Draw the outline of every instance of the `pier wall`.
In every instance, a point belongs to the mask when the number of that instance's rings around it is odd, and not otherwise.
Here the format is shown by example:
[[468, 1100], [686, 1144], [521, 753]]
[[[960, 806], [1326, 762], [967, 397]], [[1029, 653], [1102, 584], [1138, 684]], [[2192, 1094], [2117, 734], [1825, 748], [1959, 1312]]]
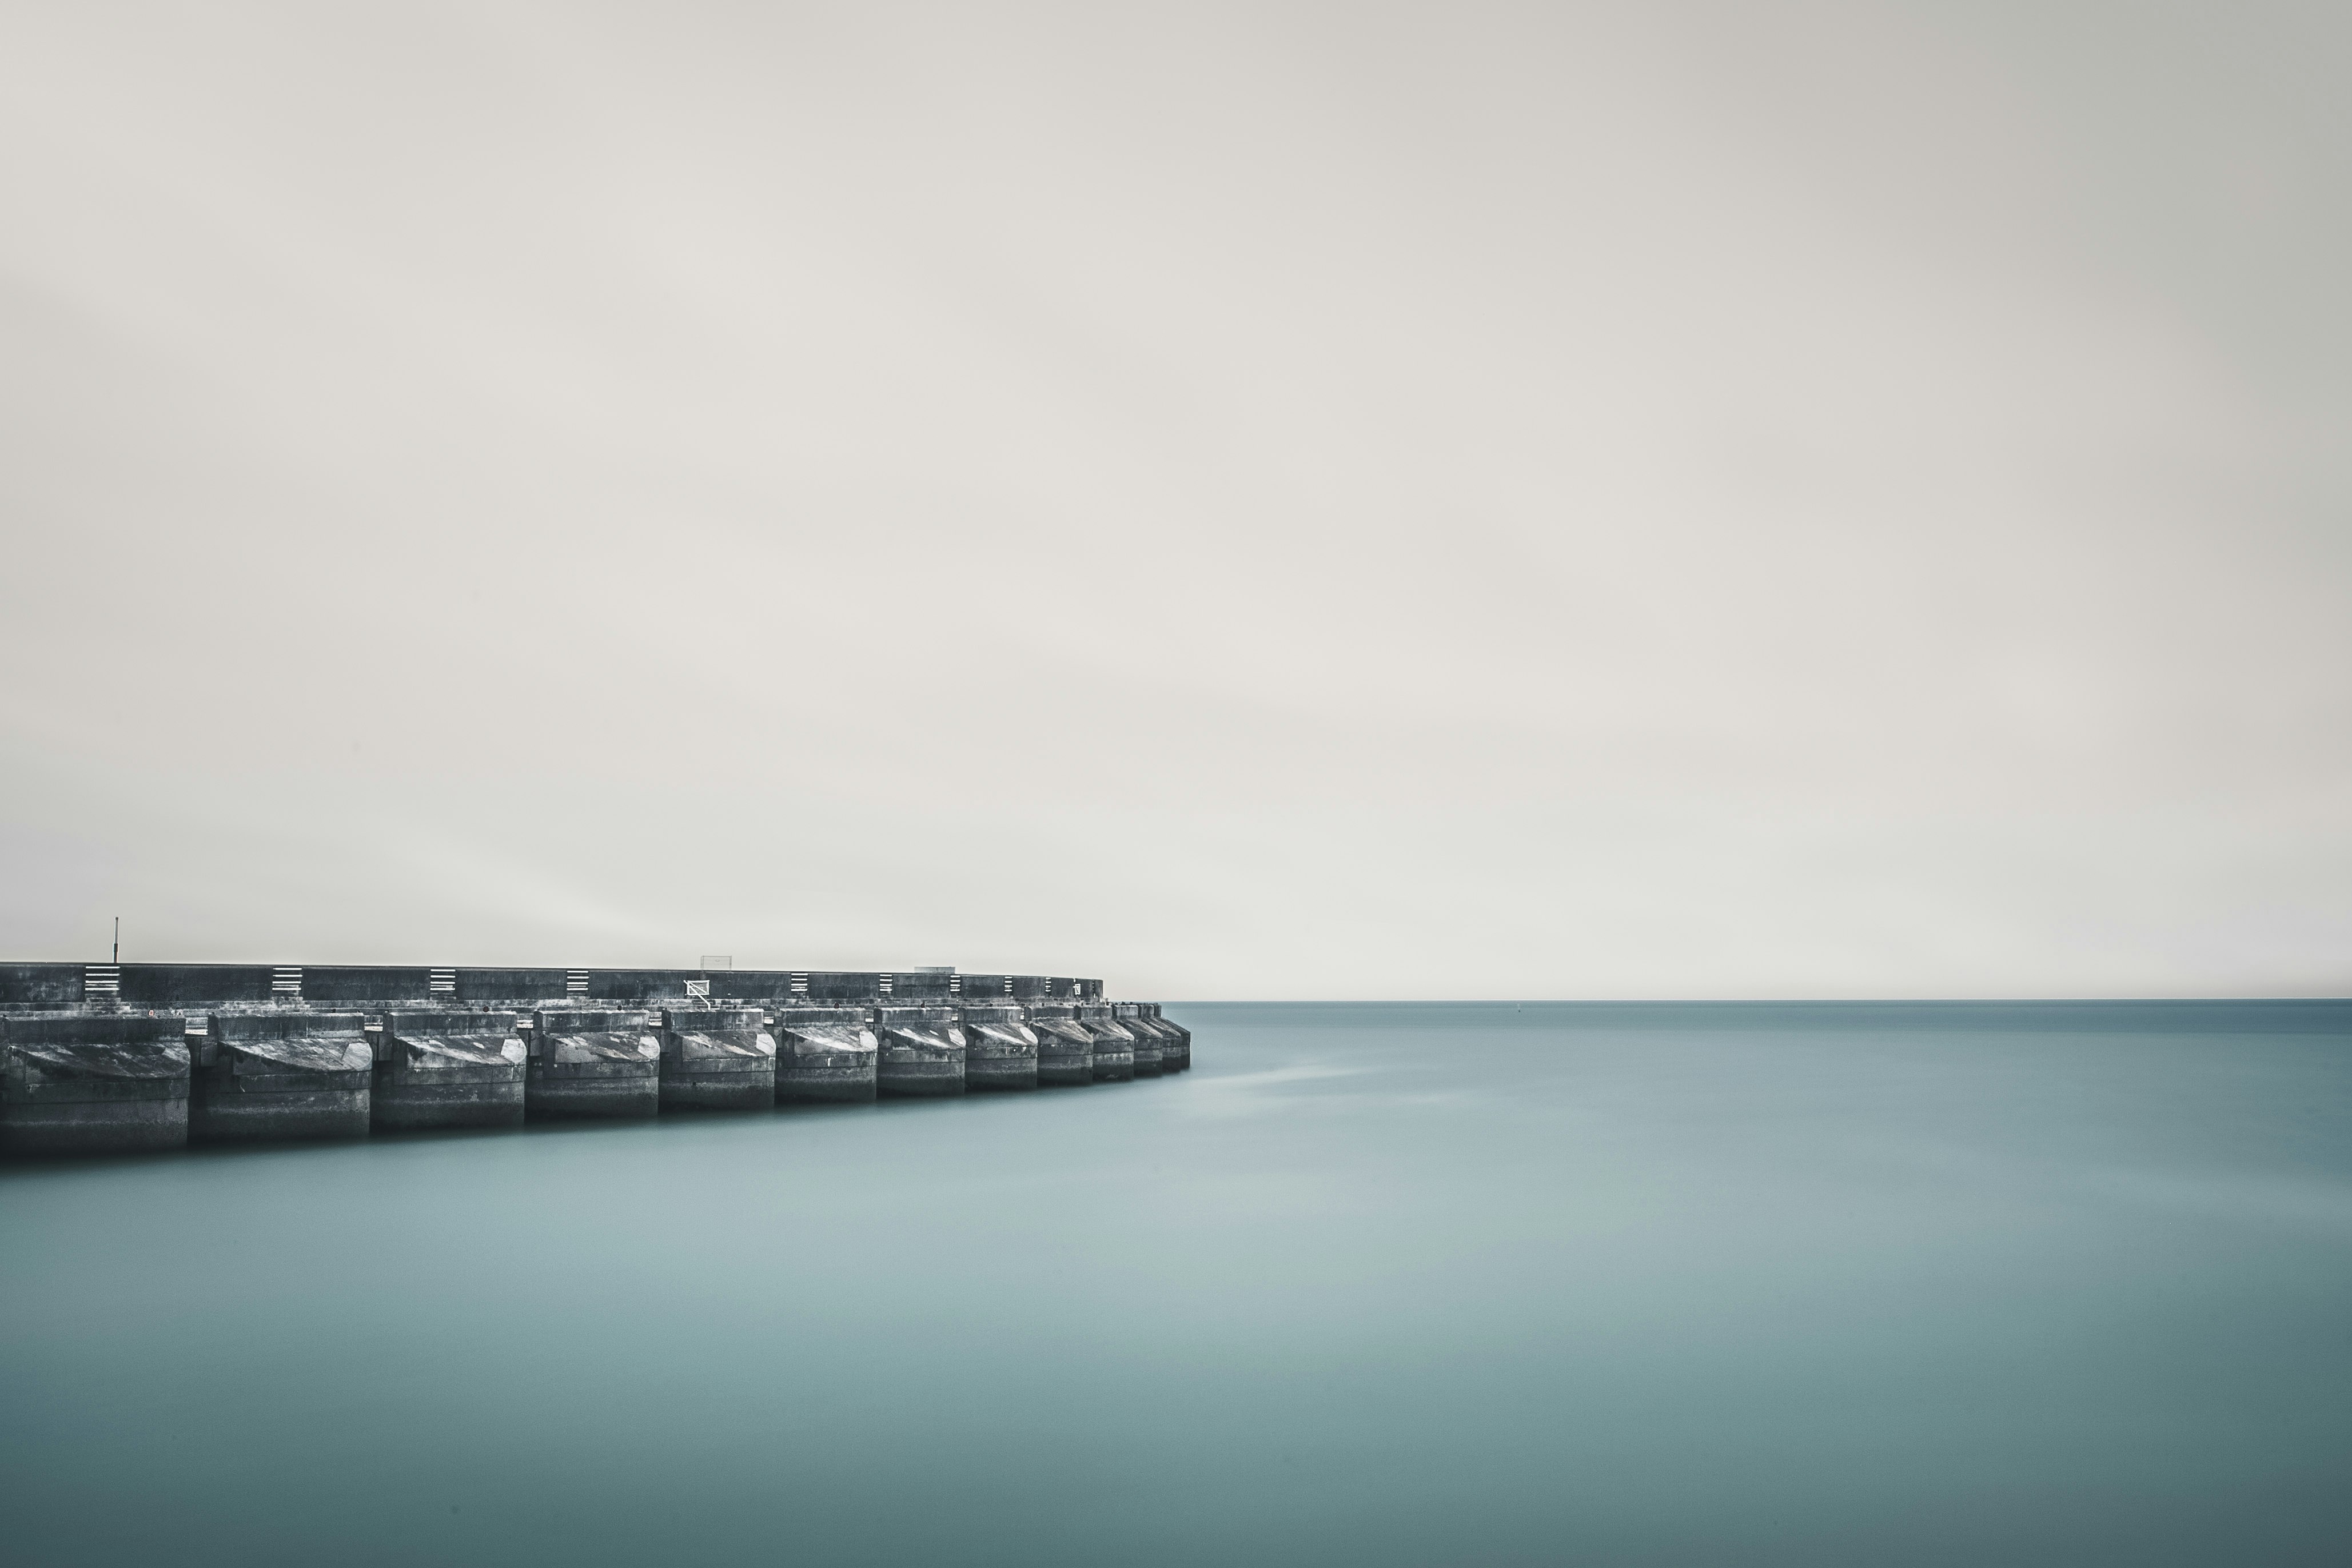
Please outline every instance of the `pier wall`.
[[177, 1148], [188, 1142], [190, 1065], [183, 1019], [176, 1016], [51, 1013], [0, 1017], [0, 1145], [16, 1154], [81, 1154]]
[[1003, 988], [967, 986], [961, 992], [960, 1014], [966, 1042], [966, 1087], [968, 1092], [1034, 1090], [1039, 1087], [1040, 1038], [1023, 1008]]
[[646, 1011], [551, 1008], [537, 1009], [519, 1025], [525, 1028], [525, 1113], [530, 1118], [644, 1118], [656, 1114], [659, 1103], [661, 1051], [653, 1015]]
[[877, 1041], [877, 1089], [884, 1094], [919, 1096], [962, 1094], [966, 1090], [965, 1038], [958, 1010], [944, 1000], [903, 1002], [895, 994], [874, 1008], [874, 1028]]
[[1113, 1018], [1111, 1007], [1099, 1002], [1081, 999], [1073, 1009], [1076, 1024], [1091, 1034], [1093, 1046], [1093, 1074], [1096, 1082], [1127, 1082], [1138, 1076], [1138, 1051], [1135, 1037]]
[[373, 1057], [364, 1014], [355, 1011], [276, 1009], [236, 1012], [223, 1009], [186, 1020], [184, 1038], [191, 1054], [190, 1136], [195, 1141], [254, 1141], [364, 1136], [371, 1129]]
[[1004, 976], [1010, 993], [1039, 1040], [1039, 1082], [1042, 1087], [1076, 1087], [1096, 1082], [1093, 1032], [1076, 1021], [1077, 984], [1076, 980], [1046, 977]]
[[776, 1103], [779, 1044], [762, 1007], [669, 1007], [661, 1012], [659, 1107], [662, 1111], [758, 1109]]
[[1110, 1082], [1190, 1066], [1190, 1032], [1160, 1018], [1158, 1004], [1108, 1002], [1101, 980], [1073, 977], [961, 974], [943, 968], [886, 972], [769, 970], [0, 962], [0, 1153], [36, 1155], [178, 1147], [189, 1141], [337, 1137], [583, 1116], [651, 1116], [665, 1111], [748, 1111], [775, 1105]]
[[380, 1030], [372, 1089], [372, 1122], [375, 1131], [414, 1131], [520, 1124], [525, 1115], [527, 1049], [517, 1030], [514, 1012], [488, 1010], [425, 1011], [395, 1010], [385, 1013]]

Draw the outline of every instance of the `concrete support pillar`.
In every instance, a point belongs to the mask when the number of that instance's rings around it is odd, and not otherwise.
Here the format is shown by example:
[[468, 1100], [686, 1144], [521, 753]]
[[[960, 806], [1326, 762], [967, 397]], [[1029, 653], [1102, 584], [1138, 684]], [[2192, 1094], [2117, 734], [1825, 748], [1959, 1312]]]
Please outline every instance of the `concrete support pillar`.
[[863, 1006], [783, 1006], [771, 1013], [777, 1049], [776, 1098], [781, 1102], [856, 1102], [875, 1100], [877, 1091], [877, 1039], [870, 1024], [870, 1010]]
[[761, 1009], [704, 1006], [696, 1008], [669, 1008], [662, 1010], [659, 1098], [662, 1110], [725, 1110], [772, 1108], [778, 1097], [778, 1040], [765, 1027]]
[[190, 1055], [184, 1042], [184, 1016], [98, 1011], [0, 1017], [0, 1149], [19, 1155], [97, 1154], [176, 1148], [187, 1144], [189, 1120]]
[[959, 1095], [966, 1092], [965, 1058], [967, 1040], [951, 1005], [893, 1005], [886, 1003], [876, 1008], [874, 1031], [877, 1040], [877, 1087], [880, 1093], [897, 1096]]
[[189, 1036], [194, 1057], [189, 1134], [196, 1141], [275, 1140], [365, 1136], [371, 1129], [373, 1055], [361, 1012], [217, 1011], [204, 1017], [204, 1034]]
[[1130, 1035], [1134, 1040], [1135, 1077], [1160, 1077], [1165, 1070], [1164, 1061], [1167, 1040], [1158, 1027], [1144, 1016], [1139, 1003], [1116, 1003], [1111, 1006], [1111, 1019]]
[[661, 1046], [647, 1011], [571, 1009], [536, 1009], [528, 1019], [525, 1110], [529, 1119], [633, 1119], [655, 1116], [659, 1107]]
[[372, 1085], [372, 1123], [380, 1131], [518, 1125], [524, 1116], [526, 1050], [515, 1029], [516, 1014], [503, 1011], [394, 1011], [384, 1014]]
[[1189, 1071], [1191, 1064], [1191, 1030], [1164, 1016], [1161, 1004], [1154, 1002], [1140, 1005], [1151, 1019], [1160, 1026], [1169, 1038], [1171, 1044], [1163, 1052], [1163, 1060], [1171, 1071]]
[[1097, 1082], [1129, 1082], [1137, 1075], [1137, 1054], [1135, 1038], [1112, 1019], [1109, 1005], [1097, 1002], [1080, 1002], [1075, 1009], [1076, 1022], [1092, 1035], [1094, 1075]]
[[1093, 1033], [1076, 1021], [1074, 1006], [1066, 1001], [1040, 1000], [1024, 1006], [1027, 1020], [1039, 1040], [1038, 1081], [1041, 1086], [1080, 1086], [1095, 1082]]
[[991, 1001], [966, 1001], [960, 1012], [965, 1041], [965, 1083], [968, 1091], [998, 1090], [1034, 1090], [1039, 1086], [1040, 1041], [1037, 1033], [1029, 1025], [1020, 1006], [1000, 997]]

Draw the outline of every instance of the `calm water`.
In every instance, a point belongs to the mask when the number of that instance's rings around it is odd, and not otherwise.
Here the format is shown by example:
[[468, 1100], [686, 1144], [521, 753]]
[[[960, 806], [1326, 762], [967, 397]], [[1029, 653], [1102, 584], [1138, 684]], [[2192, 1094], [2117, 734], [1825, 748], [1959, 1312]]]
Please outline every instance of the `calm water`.
[[0, 1558], [29, 1563], [2330, 1563], [2352, 1560], [2352, 1006], [1858, 1008], [1185, 1006], [1199, 1066], [1186, 1078], [1013, 1098], [0, 1171]]

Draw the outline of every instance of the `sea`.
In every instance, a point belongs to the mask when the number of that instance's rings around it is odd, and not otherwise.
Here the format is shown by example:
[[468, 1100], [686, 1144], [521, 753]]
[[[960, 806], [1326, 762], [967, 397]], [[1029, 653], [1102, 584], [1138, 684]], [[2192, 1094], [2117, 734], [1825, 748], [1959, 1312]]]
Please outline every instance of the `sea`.
[[1021, 1094], [0, 1168], [0, 1561], [23, 1564], [2336, 1564], [2352, 1562], [2352, 1002], [1898, 1004], [1201, 1003], [1169, 1008], [1195, 1032], [1194, 1071], [1160, 1080]]

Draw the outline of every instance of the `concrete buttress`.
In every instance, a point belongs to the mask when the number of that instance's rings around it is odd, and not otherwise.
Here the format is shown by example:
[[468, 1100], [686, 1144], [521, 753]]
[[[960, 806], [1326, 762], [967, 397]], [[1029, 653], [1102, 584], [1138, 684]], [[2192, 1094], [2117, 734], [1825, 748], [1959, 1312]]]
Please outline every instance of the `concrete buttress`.
[[803, 1006], [781, 1005], [771, 1013], [772, 1032], [778, 1045], [776, 1094], [780, 1102], [853, 1102], [875, 1100], [877, 1091], [877, 1039], [870, 1025], [870, 1011], [863, 1006], [820, 1005]]
[[394, 1011], [384, 1014], [372, 1087], [372, 1124], [381, 1131], [511, 1125], [522, 1121], [525, 1106], [525, 1048], [515, 1029], [516, 1014], [504, 1011]]
[[528, 1119], [642, 1118], [655, 1116], [659, 1107], [661, 1046], [648, 1011], [564, 1008], [535, 1009], [530, 1017], [526, 1045], [525, 1109]]
[[0, 1017], [0, 1146], [13, 1154], [110, 1153], [181, 1147], [187, 1142], [190, 1070], [183, 1015], [96, 1010]]
[[659, 1104], [664, 1111], [772, 1108], [777, 1100], [778, 1043], [759, 1008], [703, 1006], [662, 1009]]
[[287, 1009], [263, 1011], [215, 1011], [204, 1018], [204, 1033], [188, 1037], [194, 1058], [189, 1133], [195, 1141], [268, 1140], [365, 1136], [372, 1124], [373, 1053], [362, 1013]]

